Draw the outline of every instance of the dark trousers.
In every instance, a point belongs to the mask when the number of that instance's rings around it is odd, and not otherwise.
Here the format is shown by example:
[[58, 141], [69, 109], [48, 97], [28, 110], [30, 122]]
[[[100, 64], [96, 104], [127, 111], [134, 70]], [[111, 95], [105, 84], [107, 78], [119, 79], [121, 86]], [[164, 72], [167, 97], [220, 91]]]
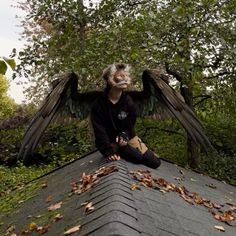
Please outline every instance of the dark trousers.
[[157, 157], [155, 153], [150, 150], [148, 150], [143, 154], [138, 150], [134, 148], [129, 145], [127, 145], [127, 146], [119, 148], [118, 153], [121, 157], [122, 158], [130, 162], [137, 164], [142, 164], [154, 169], [158, 168], [160, 166], [161, 162], [160, 158]]

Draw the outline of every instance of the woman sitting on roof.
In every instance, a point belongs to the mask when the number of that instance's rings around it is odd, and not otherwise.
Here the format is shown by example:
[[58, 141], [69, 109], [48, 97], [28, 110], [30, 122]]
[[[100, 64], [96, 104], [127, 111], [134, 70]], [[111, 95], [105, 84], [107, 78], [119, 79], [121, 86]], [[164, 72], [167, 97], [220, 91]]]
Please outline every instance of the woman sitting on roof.
[[116, 161], [122, 158], [133, 163], [139, 164], [143, 164], [149, 167], [154, 168], [159, 167], [161, 163], [156, 154], [147, 148], [140, 138], [135, 135], [135, 130], [134, 128], [137, 116], [134, 104], [130, 96], [125, 91], [132, 80], [129, 75], [129, 65], [125, 64], [113, 64], [104, 69], [102, 76], [106, 82], [106, 87], [102, 96], [100, 96], [94, 104], [91, 113], [91, 119], [95, 137], [95, 144], [99, 151], [110, 161]]

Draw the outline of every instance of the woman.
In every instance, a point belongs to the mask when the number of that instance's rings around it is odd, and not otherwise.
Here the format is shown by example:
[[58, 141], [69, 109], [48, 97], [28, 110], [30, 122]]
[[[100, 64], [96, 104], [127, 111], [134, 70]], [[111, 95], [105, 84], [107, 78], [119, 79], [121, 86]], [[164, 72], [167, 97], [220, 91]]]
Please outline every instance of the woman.
[[[94, 104], [91, 113], [91, 119], [94, 131], [96, 148], [110, 161], [116, 161], [123, 158], [134, 163], [144, 164], [145, 165], [152, 168], [156, 168], [160, 166], [160, 160], [156, 155], [156, 154], [146, 148], [146, 147], [135, 134], [135, 128], [134, 130], [137, 115], [136, 114], [135, 107], [131, 97], [126, 94], [125, 91], [132, 80], [129, 75], [129, 71], [130, 67], [126, 64], [113, 64], [104, 69], [102, 76], [107, 84], [104, 93]], [[135, 148], [133, 143], [140, 142], [145, 151]]]

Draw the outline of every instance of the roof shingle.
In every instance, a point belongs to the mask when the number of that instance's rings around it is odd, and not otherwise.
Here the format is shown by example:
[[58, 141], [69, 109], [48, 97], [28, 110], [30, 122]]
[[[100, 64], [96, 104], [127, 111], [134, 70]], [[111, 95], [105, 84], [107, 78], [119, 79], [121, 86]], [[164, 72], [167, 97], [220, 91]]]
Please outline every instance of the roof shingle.
[[[24, 203], [20, 208], [9, 214], [0, 217], [4, 224], [0, 229], [0, 235], [5, 233], [8, 226], [14, 224], [16, 228], [15, 232], [18, 234], [27, 228], [30, 222], [39, 220], [35, 216], [41, 215], [48, 221], [40, 224], [45, 224], [49, 222], [50, 227], [46, 235], [61, 235], [68, 229], [76, 225], [81, 225], [81, 229], [72, 235], [106, 236], [110, 235], [137, 236], [135, 235], [150, 236], [195, 236], [222, 235], [222, 233], [214, 228], [215, 225], [222, 225], [225, 229], [224, 235], [230, 236], [234, 236], [236, 232], [235, 228], [215, 220], [207, 208], [199, 205], [192, 205], [183, 200], [176, 192], [172, 192], [164, 193], [151, 188], [143, 187], [139, 190], [131, 190], [131, 185], [136, 182], [130, 174], [130, 170], [149, 170], [154, 177], [161, 178], [180, 186], [184, 186], [192, 192], [196, 192], [201, 196], [209, 200], [218, 204], [225, 204], [228, 200], [235, 204], [236, 200], [235, 193], [235, 187], [211, 178], [207, 176], [201, 175], [190, 170], [186, 170], [170, 163], [163, 161], [161, 167], [156, 170], [151, 169], [145, 166], [133, 164], [123, 160], [108, 163], [104, 159], [98, 152], [94, 152], [54, 172], [47, 176], [43, 177], [43, 181], [48, 183], [45, 189], [39, 188], [36, 196]], [[117, 166], [118, 171], [113, 172], [106, 176], [99, 178], [99, 182], [88, 191], [80, 194], [72, 194], [71, 186], [71, 182], [79, 181], [80, 177], [83, 172], [87, 174], [93, 173], [101, 167], [112, 166]], [[48, 216], [48, 206], [62, 200], [62, 207], [54, 212], [63, 215], [63, 219], [57, 222], [52, 222], [52, 215]], [[85, 202], [92, 202], [94, 207], [93, 211], [86, 213], [82, 204]], [[181, 175], [180, 170], [184, 171], [184, 180], [173, 178]], [[44, 200], [49, 196], [52, 196], [53, 201], [49, 203]], [[216, 187], [214, 189], [209, 187], [211, 185]], [[33, 218], [27, 218], [30, 214]]]

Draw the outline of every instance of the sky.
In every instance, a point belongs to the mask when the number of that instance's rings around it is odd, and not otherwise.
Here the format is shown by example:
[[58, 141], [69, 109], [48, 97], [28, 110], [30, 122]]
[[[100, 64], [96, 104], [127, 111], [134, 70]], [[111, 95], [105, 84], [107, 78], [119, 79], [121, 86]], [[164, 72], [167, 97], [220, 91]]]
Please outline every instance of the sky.
[[[23, 13], [21, 10], [10, 6], [14, 4], [15, 4], [16, 0], [0, 0], [0, 57], [9, 57], [13, 48], [15, 48], [19, 50], [23, 47], [24, 43], [24, 42], [19, 40], [22, 29], [23, 28], [19, 27], [20, 23], [18, 19], [17, 20], [16, 15], [22, 15]], [[10, 88], [8, 92], [8, 95], [12, 97], [17, 103], [21, 103], [26, 99], [23, 93], [23, 85], [17, 85], [17, 83], [21, 81], [24, 82], [27, 80], [23, 78], [16, 78], [13, 82], [12, 77], [12, 72], [10, 68], [9, 68], [6, 75], [8, 79], [10, 82]]]
[[[20, 40], [20, 34], [23, 29], [20, 25], [20, 21], [16, 17], [16, 15], [21, 16], [24, 14], [21, 10], [11, 6], [16, 4], [17, 1], [20, 2], [20, 0], [0, 0], [0, 57], [9, 57], [13, 48], [14, 48], [18, 51], [23, 48], [24, 42]], [[9, 68], [6, 75], [10, 83], [10, 88], [7, 94], [14, 99], [18, 104], [22, 103], [27, 100], [23, 93], [24, 88], [23, 85], [20, 85], [19, 82], [23, 82], [25, 87], [27, 87], [27, 80], [24, 78], [17, 78], [14, 80], [12, 80], [12, 72], [10, 68]], [[94, 4], [100, 1], [98, 0], [93, 0]], [[85, 1], [86, 4], [89, 1]]]

